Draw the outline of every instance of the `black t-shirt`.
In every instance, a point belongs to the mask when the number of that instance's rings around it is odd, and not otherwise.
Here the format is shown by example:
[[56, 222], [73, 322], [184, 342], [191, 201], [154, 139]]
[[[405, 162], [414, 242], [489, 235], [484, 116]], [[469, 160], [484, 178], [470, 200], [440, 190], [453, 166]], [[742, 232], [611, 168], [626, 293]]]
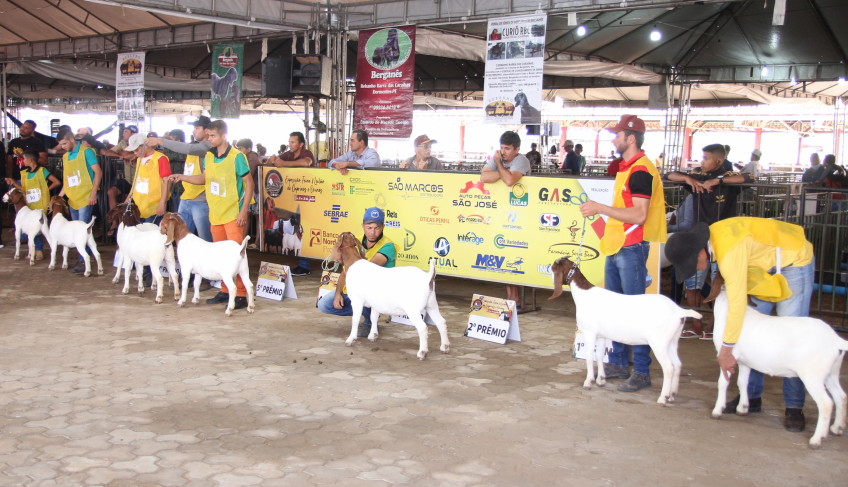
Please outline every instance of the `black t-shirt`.
[[632, 196], [651, 198], [652, 194], [653, 177], [646, 171], [636, 171], [631, 173], [629, 181], [630, 192]]
[[12, 175], [8, 176], [16, 180], [20, 180], [20, 170], [25, 166], [23, 156], [25, 151], [29, 150], [37, 152], [46, 152], [45, 145], [37, 138], [32, 136], [25, 139], [19, 137], [12, 140], [9, 144], [8, 151], [8, 155], [12, 156], [13, 162]]
[[[711, 192], [692, 193], [696, 205], [694, 209], [695, 222], [703, 222], [709, 224], [728, 218], [737, 216], [737, 200], [742, 188], [738, 186], [717, 185], [713, 187]], [[710, 172], [703, 172], [699, 167], [692, 170], [688, 175], [698, 181], [702, 182], [716, 178], [721, 175], [728, 176], [739, 175], [740, 173], [731, 171], [726, 171], [724, 167], [720, 167]], [[753, 182], [749, 173], [741, 173], [745, 177], [747, 183]], [[688, 184], [683, 187], [690, 193], [692, 189]]]

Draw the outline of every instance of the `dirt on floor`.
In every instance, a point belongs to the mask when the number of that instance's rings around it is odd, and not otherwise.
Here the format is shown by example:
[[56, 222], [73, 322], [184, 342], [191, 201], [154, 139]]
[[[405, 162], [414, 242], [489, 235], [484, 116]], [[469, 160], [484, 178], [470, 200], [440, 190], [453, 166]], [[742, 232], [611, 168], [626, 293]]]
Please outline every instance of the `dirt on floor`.
[[[848, 484], [848, 438], [829, 436], [817, 452], [806, 446], [818, 415], [814, 402], [807, 400], [807, 432], [785, 432], [780, 379], [767, 378], [762, 413], [711, 420], [718, 374], [712, 341], [683, 340], [679, 346], [683, 369], [678, 400], [669, 408], [656, 404], [663, 376], [654, 362], [651, 388], [635, 393], [616, 392], [617, 381], [584, 391], [585, 363], [570, 356], [575, 329], [573, 302], [569, 294], [548, 302], [549, 290], [537, 292], [541, 311], [520, 315], [521, 341], [499, 345], [463, 337], [472, 293], [504, 296], [503, 286], [443, 277], [437, 278], [437, 292], [452, 344], [450, 354], [440, 354], [437, 330], [430, 326], [428, 360], [416, 360], [417, 335], [411, 326], [381, 323], [377, 342], [360, 339], [350, 348], [343, 345], [351, 326], [349, 319], [320, 314], [315, 307], [320, 274], [294, 278], [298, 297], [280, 303], [259, 298], [253, 316], [241, 310], [226, 318], [223, 305], [175, 306], [170, 288], [162, 305], [153, 304], [153, 292], [120, 294], [121, 286], [111, 283], [114, 247], [102, 247], [106, 275], [86, 278], [58, 269], [50, 272], [44, 260], [32, 267], [24, 260], [14, 261], [8, 238], [0, 252], [0, 299], [4, 306], [0, 327], [0, 485], [220, 486], [283, 485], [549, 486], [554, 485], [836, 486]], [[261, 259], [295, 265], [292, 258], [249, 253], [254, 277]]]

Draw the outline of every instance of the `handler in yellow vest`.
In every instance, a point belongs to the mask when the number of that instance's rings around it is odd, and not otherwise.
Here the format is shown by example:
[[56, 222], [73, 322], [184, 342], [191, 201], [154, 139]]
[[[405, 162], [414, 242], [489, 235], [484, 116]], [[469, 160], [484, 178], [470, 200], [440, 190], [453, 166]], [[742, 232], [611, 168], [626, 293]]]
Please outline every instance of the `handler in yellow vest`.
[[[209, 124], [206, 132], [212, 148], [205, 156], [203, 171], [200, 175], [175, 174], [170, 177], [170, 181], [181, 181], [193, 184], [204, 184], [208, 203], [212, 237], [215, 242], [226, 240], [231, 240], [239, 243], [243, 241], [248, 220], [248, 211], [254, 189], [254, 182], [250, 175], [249, 165], [244, 154], [229, 145], [227, 141], [227, 127], [225, 121], [217, 120]], [[247, 308], [247, 292], [240, 277], [236, 277], [237, 296], [235, 302], [235, 309]], [[207, 300], [207, 304], [227, 303], [229, 298], [227, 286], [222, 283], [222, 290], [214, 297]]]
[[126, 202], [133, 201], [139, 209], [142, 220], [149, 222], [154, 222], [156, 218], [165, 214], [169, 191], [169, 183], [168, 178], [171, 174], [168, 157], [163, 154], [145, 146], [145, 136], [141, 134], [135, 134], [131, 136], [126, 150], [135, 152], [138, 157], [135, 174], [133, 178], [131, 194], [127, 196]]
[[[97, 194], [103, 174], [95, 152], [75, 139], [73, 131], [69, 129], [62, 129], [57, 136], [60, 148], [66, 151], [63, 157], [63, 186], [59, 196], [67, 196], [71, 220], [90, 223], [94, 207], [97, 202]], [[81, 255], [79, 257], [77, 263], [70, 267], [70, 273], [84, 273], [85, 265]]]
[[[23, 192], [26, 197], [27, 208], [34, 210], [40, 210], [47, 214], [47, 207], [50, 197], [50, 191], [60, 185], [60, 181], [45, 168], [37, 165], [38, 153], [30, 150], [23, 152], [25, 168], [21, 170], [21, 184], [11, 178], [5, 178], [7, 184], [14, 187]], [[35, 237], [35, 260], [43, 260], [43, 239], [40, 234]]]
[[[613, 205], [609, 206], [590, 200], [579, 207], [584, 218], [600, 214], [608, 217], [601, 243], [601, 250], [607, 257], [605, 265], [605, 289], [628, 295], [640, 295], [645, 293], [647, 272], [646, 263], [651, 241], [666, 242], [666, 224], [664, 212], [664, 195], [661, 179], [656, 168], [641, 149], [646, 129], [644, 121], [633, 115], [623, 115], [617, 125], [609, 130], [616, 134], [613, 143], [623, 159], [614, 186]], [[617, 390], [624, 392], [634, 392], [650, 386], [650, 347], [646, 345], [633, 345], [633, 374], [629, 372], [627, 346], [613, 341], [613, 352], [609, 354], [609, 365], [605, 367], [607, 378], [628, 378]]]

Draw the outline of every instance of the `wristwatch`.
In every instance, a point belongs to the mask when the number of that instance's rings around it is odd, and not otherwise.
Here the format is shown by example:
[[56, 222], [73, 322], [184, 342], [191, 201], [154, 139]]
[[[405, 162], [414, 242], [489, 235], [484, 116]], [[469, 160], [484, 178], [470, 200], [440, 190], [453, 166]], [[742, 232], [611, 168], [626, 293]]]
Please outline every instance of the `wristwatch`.
[[725, 177], [725, 175], [718, 175], [716, 179], [718, 180], [720, 185], [723, 184], [723, 180]]

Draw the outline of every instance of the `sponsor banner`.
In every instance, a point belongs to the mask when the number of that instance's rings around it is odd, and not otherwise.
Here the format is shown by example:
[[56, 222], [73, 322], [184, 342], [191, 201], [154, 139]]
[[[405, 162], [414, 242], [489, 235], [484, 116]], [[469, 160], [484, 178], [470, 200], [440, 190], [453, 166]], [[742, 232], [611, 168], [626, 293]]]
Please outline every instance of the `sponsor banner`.
[[211, 118], [239, 118], [240, 113], [244, 44], [235, 43], [233, 44], [215, 44], [212, 55], [211, 92]]
[[[429, 259], [435, 258], [438, 274], [552, 289], [551, 263], [564, 256], [575, 260], [580, 251], [582, 272], [594, 284], [603, 285], [604, 257], [598, 249], [604, 226], [603, 218], [583, 219], [578, 206], [588, 199], [612, 205], [613, 179], [526, 176], [510, 189], [501, 182], [484, 185], [479, 182], [479, 174], [445, 172], [349, 171], [347, 175], [321, 168], [271, 168], [262, 166], [263, 216], [276, 210], [299, 211], [303, 228], [302, 256], [320, 259], [326, 258], [341, 232], [349, 231], [362, 236], [362, 217], [366, 208], [377, 206], [385, 211], [385, 233], [397, 246], [397, 265], [429, 269]], [[658, 267], [654, 245], [648, 267], [655, 290]]]
[[484, 83], [484, 121], [488, 123], [509, 124], [532, 124], [536, 125], [541, 124], [542, 91], [544, 56], [547, 17], [544, 13], [523, 16], [493, 19], [489, 21], [487, 31], [485, 76]]
[[318, 299], [329, 293], [335, 293], [340, 273], [333, 272], [327, 271], [323, 271], [321, 280], [321, 284], [319, 290]]
[[144, 86], [145, 52], [138, 52], [118, 53], [116, 67], [116, 108], [118, 123], [129, 122], [135, 124], [144, 121]]
[[372, 30], [363, 30], [359, 33], [354, 123], [354, 128], [366, 130], [371, 137], [407, 138], [411, 136], [413, 111], [414, 53], [415, 33], [417, 28], [413, 25]]
[[507, 339], [521, 341], [515, 301], [475, 294], [472, 297], [468, 322], [464, 336], [470, 337], [501, 344], [505, 344]]
[[[572, 357], [577, 359], [584, 360], [588, 359], [590, 347], [595, 351], [594, 360], [598, 362], [609, 363], [609, 355], [612, 351], [613, 345], [612, 346], [613, 341], [605, 338], [598, 338], [595, 344], [586, 345], [585, 337], [579, 329], [575, 331], [575, 337], [572, 352]], [[602, 348], [597, 348], [597, 343], [602, 343]]]
[[295, 287], [289, 270], [289, 266], [262, 261], [259, 270], [259, 274], [256, 285], [256, 296], [282, 302], [283, 297], [297, 299]]

